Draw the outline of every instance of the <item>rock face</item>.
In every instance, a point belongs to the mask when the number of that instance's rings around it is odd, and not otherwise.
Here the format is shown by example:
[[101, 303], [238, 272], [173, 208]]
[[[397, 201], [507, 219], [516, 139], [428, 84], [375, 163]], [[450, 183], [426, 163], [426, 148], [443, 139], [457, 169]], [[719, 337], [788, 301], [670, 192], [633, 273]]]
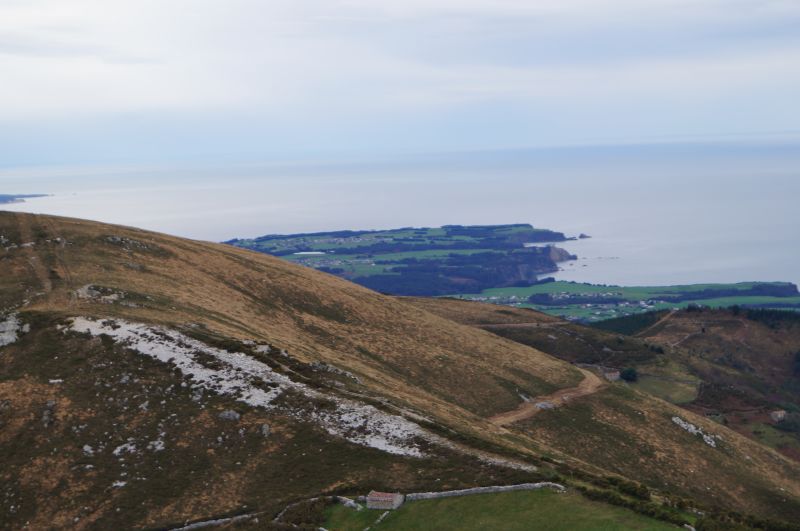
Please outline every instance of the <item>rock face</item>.
[[11, 314], [3, 320], [0, 320], [0, 347], [6, 346], [15, 342], [18, 340], [20, 332], [24, 333], [30, 330], [28, 325], [23, 325], [16, 314]]
[[237, 421], [241, 419], [241, 415], [235, 411], [231, 410], [225, 410], [218, 415], [219, 419], [230, 421]]
[[702, 429], [677, 416], [673, 416], [671, 421], [691, 434], [701, 437], [705, 443], [713, 448], [717, 448], [717, 440], [721, 440], [721, 437], [717, 435], [707, 434]]
[[[329, 394], [324, 394], [275, 371], [268, 365], [242, 352], [233, 353], [210, 346], [170, 329], [119, 320], [98, 321], [80, 317], [73, 318], [71, 326], [62, 330], [88, 333], [94, 336], [105, 335], [144, 355], [173, 365], [191, 377], [192, 385], [215, 394], [230, 396], [250, 406], [273, 410], [279, 407], [273, 402], [287, 390], [300, 393], [310, 399], [331, 404], [329, 408], [296, 408], [291, 410], [295, 417], [305, 419], [321, 427], [330, 434], [360, 445], [379, 449], [391, 454], [422, 457], [423, 453], [418, 447], [418, 439], [432, 438], [418, 425], [400, 416], [382, 412], [373, 406]], [[222, 420], [237, 421], [241, 418], [237, 411], [227, 410], [218, 415]], [[214, 367], [203, 365], [201, 356], [214, 360]], [[256, 380], [270, 385], [255, 384]]]
[[570, 253], [564, 249], [554, 246], [549, 246], [549, 255], [551, 260], [556, 263], [561, 262], [577, 259], [577, 256]]

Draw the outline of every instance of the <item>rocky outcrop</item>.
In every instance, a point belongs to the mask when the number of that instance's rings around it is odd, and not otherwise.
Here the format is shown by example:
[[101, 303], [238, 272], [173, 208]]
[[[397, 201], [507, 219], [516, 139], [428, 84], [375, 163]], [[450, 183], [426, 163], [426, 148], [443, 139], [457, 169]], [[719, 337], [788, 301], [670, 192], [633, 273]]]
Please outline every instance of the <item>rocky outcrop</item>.
[[17, 314], [9, 314], [4, 320], [0, 320], [0, 347], [2, 347], [16, 342], [19, 338], [20, 333], [25, 333], [29, 331], [29, 325], [22, 323]]

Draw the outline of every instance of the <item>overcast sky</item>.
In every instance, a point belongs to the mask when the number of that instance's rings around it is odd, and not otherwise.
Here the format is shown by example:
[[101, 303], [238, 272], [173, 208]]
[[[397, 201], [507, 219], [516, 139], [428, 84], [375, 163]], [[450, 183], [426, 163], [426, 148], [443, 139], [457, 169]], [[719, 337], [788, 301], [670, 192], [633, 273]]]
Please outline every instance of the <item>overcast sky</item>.
[[0, 0], [0, 166], [38, 164], [299, 158], [342, 153], [353, 155], [687, 139], [795, 135], [800, 129], [800, 2], [796, 0], [71, 0]]

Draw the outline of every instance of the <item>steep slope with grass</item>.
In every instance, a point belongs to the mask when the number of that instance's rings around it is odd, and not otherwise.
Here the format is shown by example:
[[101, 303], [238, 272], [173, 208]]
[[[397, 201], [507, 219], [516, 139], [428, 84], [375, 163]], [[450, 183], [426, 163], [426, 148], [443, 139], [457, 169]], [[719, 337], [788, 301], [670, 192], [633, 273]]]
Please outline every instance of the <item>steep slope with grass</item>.
[[[504, 427], [490, 422], [493, 416], [517, 409], [522, 402], [578, 386], [585, 377], [576, 367], [541, 351], [432, 313], [407, 301], [386, 297], [329, 275], [229, 246], [192, 241], [128, 228], [62, 218], [0, 213], [0, 401], [3, 525], [105, 528], [115, 525], [155, 527], [221, 515], [255, 511], [273, 513], [288, 502], [324, 493], [359, 493], [369, 489], [430, 490], [551, 478], [591, 480], [614, 472], [705, 504], [787, 519], [800, 517], [800, 468], [778, 454], [668, 404], [612, 385]], [[715, 449], [698, 440], [698, 429], [722, 438]], [[671, 420], [678, 415], [695, 430]]]
[[[637, 367], [640, 379], [633, 385], [613, 384], [570, 403], [547, 408], [518, 422], [515, 429], [566, 453], [620, 474], [669, 490], [668, 485], [680, 485], [680, 491], [692, 490], [695, 497], [720, 499], [719, 491], [741, 482], [742, 464], [752, 461], [752, 452], [758, 451], [766, 461], [777, 464], [776, 456], [761, 446], [742, 439], [724, 426], [704, 417], [707, 410], [700, 406], [704, 392], [723, 386], [711, 384], [720, 373], [731, 382], [753, 383], [753, 375], [724, 366], [711, 356], [706, 359], [655, 336], [672, 325], [672, 315], [664, 313], [642, 328], [654, 333], [653, 337], [632, 337], [571, 323], [536, 311], [446, 298], [404, 298], [406, 302], [455, 321], [489, 331], [569, 361], [596, 367], [599, 372], [626, 367]], [[688, 421], [699, 430], [721, 435], [725, 442], [715, 449], [704, 443], [698, 435], [674, 430], [679, 424], [673, 417]], [[734, 459], [733, 467], [707, 472], [735, 455], [728, 444], [736, 444], [743, 453]], [[775, 350], [773, 342], [771, 352], [778, 352], [784, 378], [791, 374], [788, 355], [782, 353], [785, 348]], [[751, 488], [769, 481], [766, 475], [750, 482]], [[791, 322], [783, 320], [780, 324], [771, 323], [772, 329], [791, 326]], [[653, 396], [683, 405], [683, 410], [664, 403]], [[690, 333], [703, 335], [696, 320]], [[765, 501], [773, 497], [766, 489], [759, 494]], [[758, 345], [765, 348], [771, 345], [754, 338]], [[721, 341], [719, 349], [724, 350], [728, 343]], [[673, 319], [680, 324], [681, 311]], [[684, 323], [680, 337], [687, 335]], [[740, 499], [744, 505], [753, 499]], [[651, 326], [662, 319], [662, 326]]]
[[[704, 383], [697, 398], [688, 406], [697, 412], [711, 416], [742, 433], [779, 449], [796, 460], [800, 460], [800, 314], [791, 311], [744, 309], [716, 310], [697, 308], [690, 311], [673, 312], [668, 320], [663, 318], [653, 325], [637, 332], [637, 336], [646, 341], [677, 347], [686, 353]], [[777, 412], [786, 416], [772, 417]]]

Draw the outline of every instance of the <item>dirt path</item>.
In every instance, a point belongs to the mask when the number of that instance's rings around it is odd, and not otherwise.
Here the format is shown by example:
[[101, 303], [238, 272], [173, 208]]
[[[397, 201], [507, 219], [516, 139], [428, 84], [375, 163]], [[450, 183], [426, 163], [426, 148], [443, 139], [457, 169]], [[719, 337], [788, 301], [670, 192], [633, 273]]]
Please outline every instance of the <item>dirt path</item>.
[[17, 221], [20, 235], [20, 244], [22, 251], [26, 254], [27, 260], [32, 270], [45, 292], [50, 292], [52, 289], [52, 285], [47, 268], [42, 263], [36, 251], [31, 245], [35, 245], [35, 241], [31, 224], [32, 216], [24, 214], [15, 216]]
[[540, 328], [544, 329], [549, 328], [556, 328], [570, 325], [572, 323], [566, 322], [538, 323], [533, 322], [535, 323], [527, 323], [487, 324], [481, 324], [471, 325], [476, 327], [489, 330], [493, 329], [514, 328]]
[[677, 312], [668, 310], [666, 315], [655, 323], [642, 330], [634, 335], [634, 337], [644, 337], [644, 335], [660, 325], [664, 324], [672, 318]]
[[536, 397], [529, 402], [524, 402], [516, 409], [493, 416], [489, 420], [496, 425], [503, 426], [517, 422], [532, 417], [543, 409], [536, 405], [546, 403], [550, 405], [554, 408], [559, 407], [577, 398], [595, 393], [606, 385], [605, 383], [599, 376], [592, 372], [584, 369], [578, 369], [584, 374], [584, 378], [576, 387], [559, 390], [549, 395]]

